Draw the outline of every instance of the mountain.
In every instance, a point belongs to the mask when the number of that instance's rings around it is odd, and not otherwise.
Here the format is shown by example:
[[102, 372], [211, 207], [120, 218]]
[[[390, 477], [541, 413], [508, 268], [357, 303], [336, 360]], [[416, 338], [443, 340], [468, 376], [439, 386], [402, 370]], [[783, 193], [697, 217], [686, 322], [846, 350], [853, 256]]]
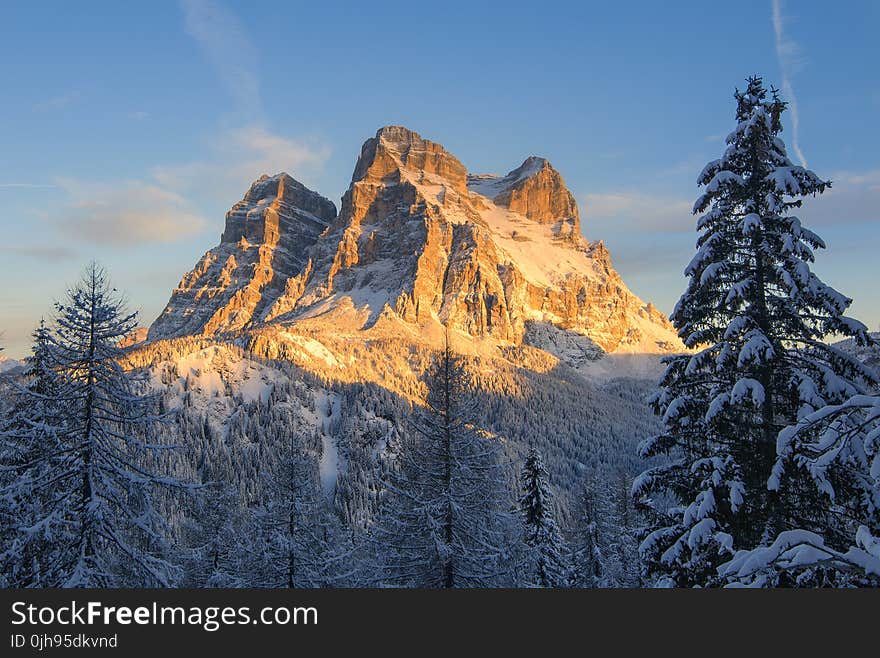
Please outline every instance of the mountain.
[[480, 427], [502, 439], [513, 464], [531, 444], [541, 449], [564, 516], [586, 476], [598, 469], [632, 475], [644, 466], [636, 456], [635, 444], [657, 430], [657, 422], [644, 402], [664, 354], [683, 349], [670, 323], [658, 310], [631, 293], [613, 267], [605, 245], [583, 238], [577, 205], [562, 177], [546, 159], [532, 156], [505, 175], [469, 174], [462, 163], [442, 147], [401, 126], [384, 127], [364, 143], [340, 207], [285, 174], [260, 177], [229, 211], [219, 245], [208, 251], [184, 277], [147, 333], [133, 335], [127, 348], [128, 367], [145, 371], [167, 409], [177, 411], [173, 425], [162, 429], [173, 443], [188, 447], [175, 466], [184, 480], [235, 482], [246, 505], [259, 504], [265, 472], [292, 432], [308, 440], [328, 502], [353, 530], [369, 526], [382, 490], [382, 474], [415, 406], [425, 398], [423, 374], [446, 339], [464, 358], [480, 403]]
[[869, 334], [873, 342], [867, 346], [863, 346], [857, 345], [854, 339], [850, 338], [833, 343], [835, 347], [856, 357], [860, 361], [880, 373], [880, 332], [874, 332]]
[[23, 366], [22, 362], [14, 359], [11, 359], [0, 354], [0, 373], [11, 372]]
[[269, 326], [320, 325], [365, 332], [377, 325], [397, 331], [440, 337], [444, 325], [487, 346], [532, 345], [566, 356], [574, 345], [578, 353], [597, 357], [605, 353], [663, 353], [683, 349], [670, 324], [660, 312], [631, 293], [614, 269], [603, 242], [590, 243], [582, 237], [577, 205], [561, 176], [546, 159], [531, 156], [505, 176], [469, 175], [463, 164], [441, 146], [397, 125], [383, 128], [363, 145], [338, 215], [333, 203], [284, 174], [261, 177], [229, 212], [219, 246], [207, 252], [173, 292], [168, 305], [149, 330], [149, 341], [182, 336], [225, 334]]
[[228, 212], [220, 244], [202, 257], [194, 269], [184, 276], [166, 308], [149, 329], [148, 340], [195, 334], [206, 334], [240, 329], [263, 317], [276, 298], [284, 294], [290, 281], [300, 274], [308, 261], [307, 252], [337, 214], [333, 203], [308, 189], [283, 172], [271, 178], [265, 175], [253, 183], [243, 199]]

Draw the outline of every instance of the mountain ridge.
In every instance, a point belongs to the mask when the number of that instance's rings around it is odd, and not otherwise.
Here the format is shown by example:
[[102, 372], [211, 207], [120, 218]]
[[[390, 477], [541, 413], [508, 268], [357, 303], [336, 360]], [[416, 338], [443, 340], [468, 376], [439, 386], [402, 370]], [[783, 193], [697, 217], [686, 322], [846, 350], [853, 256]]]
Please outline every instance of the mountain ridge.
[[[270, 324], [290, 325], [320, 317], [330, 326], [364, 332], [379, 324], [403, 325], [431, 336], [442, 326], [493, 344], [523, 344], [536, 335], [546, 336], [564, 331], [595, 345], [601, 353], [665, 353], [683, 349], [667, 319], [652, 304], [643, 302], [628, 289], [611, 264], [610, 254], [602, 241], [589, 242], [582, 236], [578, 208], [562, 177], [545, 158], [531, 155], [505, 176], [469, 173], [464, 165], [441, 146], [402, 126], [386, 126], [363, 144], [340, 208], [285, 173], [260, 177], [229, 211], [220, 244], [206, 253], [172, 293], [168, 305], [150, 328], [147, 340], [244, 331]], [[553, 340], [535, 346], [553, 351]], [[555, 329], [551, 332], [540, 330], [541, 324]]]

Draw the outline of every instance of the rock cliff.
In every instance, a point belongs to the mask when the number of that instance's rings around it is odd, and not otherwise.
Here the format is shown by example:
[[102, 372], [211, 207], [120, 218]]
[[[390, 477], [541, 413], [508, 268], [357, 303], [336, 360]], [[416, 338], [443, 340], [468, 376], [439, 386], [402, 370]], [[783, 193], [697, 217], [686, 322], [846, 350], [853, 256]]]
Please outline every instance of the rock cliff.
[[560, 340], [568, 346], [573, 338], [601, 352], [636, 352], [659, 353], [683, 349], [666, 317], [631, 293], [613, 268], [608, 251], [602, 242], [589, 243], [582, 237], [578, 209], [560, 174], [545, 159], [531, 156], [505, 176], [469, 175], [464, 165], [441, 146], [405, 128], [391, 125], [364, 143], [338, 214], [332, 203], [284, 174], [260, 178], [228, 214], [220, 245], [206, 254], [175, 290], [167, 308], [150, 329], [149, 338], [229, 332], [260, 325], [308, 323], [348, 331], [366, 331], [383, 322], [434, 335], [442, 325], [482, 341], [516, 345], [526, 343], [551, 351]]

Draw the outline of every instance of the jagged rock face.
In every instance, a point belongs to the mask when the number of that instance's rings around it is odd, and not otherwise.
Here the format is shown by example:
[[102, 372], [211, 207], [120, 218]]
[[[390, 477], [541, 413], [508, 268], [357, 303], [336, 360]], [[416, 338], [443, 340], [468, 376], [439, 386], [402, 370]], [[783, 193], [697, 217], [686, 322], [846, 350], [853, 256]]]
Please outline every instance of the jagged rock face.
[[351, 182], [367, 181], [375, 183], [399, 181], [402, 168], [413, 173], [422, 173], [439, 177], [450, 184], [461, 194], [467, 194], [467, 172], [464, 166], [440, 145], [424, 139], [419, 135], [401, 126], [389, 126], [379, 130], [374, 138], [367, 140], [363, 146]]
[[180, 336], [234, 331], [262, 318], [265, 310], [288, 289], [289, 283], [308, 268], [307, 251], [337, 214], [333, 203], [302, 185], [285, 173], [273, 177], [263, 176], [253, 184], [243, 199], [227, 213], [225, 228], [219, 245], [205, 254], [193, 270], [184, 276], [165, 309], [149, 330], [148, 340]]
[[386, 320], [422, 330], [443, 325], [474, 337], [515, 344], [548, 334], [541, 325], [582, 336], [605, 351], [672, 351], [682, 347], [665, 317], [631, 293], [611, 266], [609, 254], [601, 242], [589, 243], [581, 236], [577, 206], [559, 174], [543, 158], [531, 157], [505, 176], [468, 175], [465, 167], [442, 147], [403, 127], [385, 127], [364, 144], [337, 217], [331, 204], [286, 176], [260, 179], [229, 214], [221, 246], [207, 254], [192, 273], [186, 276], [165, 312], [151, 328], [150, 338], [185, 333], [214, 333], [260, 322], [287, 324], [308, 321], [349, 329], [366, 330]]
[[575, 200], [567, 189], [561, 176], [546, 159], [530, 155], [521, 166], [513, 170], [503, 177], [488, 175], [469, 176], [469, 182], [472, 188], [479, 193], [489, 197], [495, 205], [506, 208], [537, 222], [554, 226], [555, 232], [559, 237], [573, 237], [580, 236], [580, 218]]

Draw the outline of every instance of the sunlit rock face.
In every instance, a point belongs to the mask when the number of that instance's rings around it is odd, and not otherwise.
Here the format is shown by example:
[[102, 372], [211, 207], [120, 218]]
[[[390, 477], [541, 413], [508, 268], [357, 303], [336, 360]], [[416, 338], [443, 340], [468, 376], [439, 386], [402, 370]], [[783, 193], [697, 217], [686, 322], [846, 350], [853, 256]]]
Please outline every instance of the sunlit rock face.
[[490, 198], [495, 205], [506, 208], [539, 223], [553, 226], [555, 235], [559, 237], [576, 237], [581, 235], [580, 220], [576, 203], [573, 197], [567, 189], [561, 176], [546, 159], [531, 155], [518, 167], [503, 177], [488, 175], [469, 176], [469, 182], [473, 189]]
[[220, 244], [206, 253], [175, 289], [167, 306], [150, 328], [148, 336], [150, 340], [188, 335], [239, 330], [262, 318], [265, 309], [284, 292], [288, 282], [308, 267], [308, 250], [336, 215], [336, 208], [332, 202], [305, 187], [283, 172], [273, 177], [263, 176], [253, 183], [243, 199], [234, 205], [228, 213]]
[[660, 312], [631, 293], [614, 269], [603, 242], [590, 243], [582, 237], [578, 209], [560, 174], [544, 158], [530, 157], [506, 175], [469, 175], [464, 165], [442, 147], [401, 126], [384, 127], [364, 143], [338, 215], [332, 203], [283, 174], [255, 182], [243, 200], [229, 211], [220, 246], [208, 252], [174, 292], [167, 308], [150, 329], [149, 338], [229, 332], [258, 326], [306, 323], [314, 330], [376, 331], [379, 327], [398, 326], [425, 335], [442, 336], [441, 326], [498, 345], [531, 343], [544, 349], [587, 345], [586, 351], [660, 353], [682, 349], [672, 327]]

